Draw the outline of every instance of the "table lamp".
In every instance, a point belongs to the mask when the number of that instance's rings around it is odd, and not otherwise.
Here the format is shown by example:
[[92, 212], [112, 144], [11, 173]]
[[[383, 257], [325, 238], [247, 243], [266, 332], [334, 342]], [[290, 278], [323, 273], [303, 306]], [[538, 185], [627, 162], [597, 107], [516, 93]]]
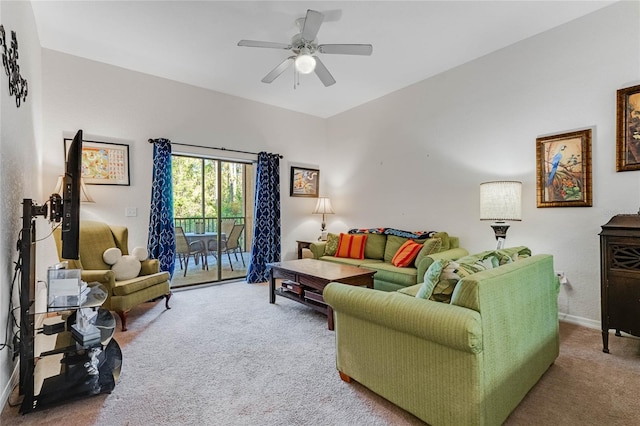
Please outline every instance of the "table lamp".
[[318, 198], [313, 214], [322, 214], [321, 235], [318, 240], [324, 241], [327, 239], [327, 235], [325, 219], [325, 214], [335, 214], [330, 201], [329, 197], [318, 197]]
[[503, 247], [509, 225], [505, 220], [517, 221], [521, 221], [521, 189], [522, 183], [518, 181], [492, 181], [480, 183], [480, 220], [496, 220], [491, 225], [494, 231], [496, 237], [498, 250]]

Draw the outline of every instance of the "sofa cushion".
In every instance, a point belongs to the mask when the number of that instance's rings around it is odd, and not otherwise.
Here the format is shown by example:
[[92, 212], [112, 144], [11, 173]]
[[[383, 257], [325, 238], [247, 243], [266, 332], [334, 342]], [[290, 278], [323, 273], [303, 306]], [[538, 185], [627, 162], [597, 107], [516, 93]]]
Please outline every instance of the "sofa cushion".
[[417, 272], [416, 268], [408, 267], [399, 267], [395, 266], [390, 263], [383, 262], [371, 263], [367, 262], [359, 266], [377, 271], [374, 277], [374, 281], [383, 281], [393, 283], [405, 287], [417, 284]]
[[390, 264], [394, 256], [399, 249], [408, 239], [408, 238], [392, 235], [388, 235], [385, 247], [384, 256], [384, 261]]
[[435, 287], [439, 282], [441, 273], [443, 269], [445, 262], [444, 260], [435, 260], [429, 267], [426, 272], [424, 276], [424, 281], [415, 295], [418, 298], [429, 299], [431, 296]]
[[333, 256], [336, 254], [338, 244], [339, 240], [339, 235], [332, 233], [328, 233], [326, 243], [324, 249], [324, 255]]
[[386, 235], [370, 233], [367, 236], [365, 247], [364, 257], [368, 259], [373, 259], [380, 260], [384, 259], [384, 252], [387, 240], [387, 236]]
[[341, 233], [340, 235], [336, 253], [336, 257], [360, 259], [364, 259], [364, 251], [367, 238], [367, 234], [362, 234], [354, 235]]
[[391, 262], [394, 266], [401, 267], [407, 267], [412, 265], [418, 253], [424, 246], [412, 240], [407, 240], [398, 250], [393, 257]]
[[168, 281], [170, 277], [168, 272], [164, 271], [149, 275], [137, 277], [129, 280], [119, 281], [116, 282], [116, 286], [113, 290], [113, 294], [116, 296], [123, 296], [143, 290], [154, 285], [163, 283]]
[[346, 264], [356, 266], [368, 267], [369, 264], [382, 263], [382, 260], [368, 259], [363, 259], [341, 258], [333, 256], [321, 256], [320, 260], [333, 262], [335, 263]]

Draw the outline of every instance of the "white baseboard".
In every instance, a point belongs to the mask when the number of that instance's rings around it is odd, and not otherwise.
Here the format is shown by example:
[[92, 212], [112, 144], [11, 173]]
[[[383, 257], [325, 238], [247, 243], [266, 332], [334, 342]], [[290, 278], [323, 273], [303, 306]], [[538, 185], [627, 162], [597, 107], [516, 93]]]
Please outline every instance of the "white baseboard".
[[559, 315], [559, 320], [562, 321], [582, 326], [589, 328], [601, 330], [601, 322], [596, 320], [589, 319], [568, 314], [560, 312]]
[[5, 406], [15, 387], [18, 385], [20, 372], [19, 369], [19, 362], [17, 362], [14, 369], [9, 381], [6, 386], [3, 390], [0, 396], [1, 407]]

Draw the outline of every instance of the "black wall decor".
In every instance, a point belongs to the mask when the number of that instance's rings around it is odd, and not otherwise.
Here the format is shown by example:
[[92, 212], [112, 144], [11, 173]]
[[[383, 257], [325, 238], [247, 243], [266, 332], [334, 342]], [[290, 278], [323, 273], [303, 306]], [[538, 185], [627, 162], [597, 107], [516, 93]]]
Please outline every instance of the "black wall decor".
[[9, 93], [11, 96], [16, 95], [16, 106], [20, 108], [21, 102], [26, 101], [28, 90], [28, 85], [26, 80], [20, 74], [20, 68], [17, 62], [19, 56], [18, 51], [18, 45], [15, 31], [11, 31], [11, 45], [9, 48], [7, 44], [4, 27], [0, 24], [0, 45], [2, 48], [2, 60], [5, 72], [9, 78]]

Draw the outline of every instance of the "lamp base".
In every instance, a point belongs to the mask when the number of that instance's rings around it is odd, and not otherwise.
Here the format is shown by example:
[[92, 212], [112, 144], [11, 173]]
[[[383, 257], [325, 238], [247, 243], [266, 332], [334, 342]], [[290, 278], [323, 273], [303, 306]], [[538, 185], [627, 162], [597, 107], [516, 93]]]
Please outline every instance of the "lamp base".
[[508, 223], [500, 221], [501, 222], [495, 222], [490, 225], [493, 229], [497, 240], [500, 238], [506, 238], [507, 230], [508, 230], [510, 226]]

